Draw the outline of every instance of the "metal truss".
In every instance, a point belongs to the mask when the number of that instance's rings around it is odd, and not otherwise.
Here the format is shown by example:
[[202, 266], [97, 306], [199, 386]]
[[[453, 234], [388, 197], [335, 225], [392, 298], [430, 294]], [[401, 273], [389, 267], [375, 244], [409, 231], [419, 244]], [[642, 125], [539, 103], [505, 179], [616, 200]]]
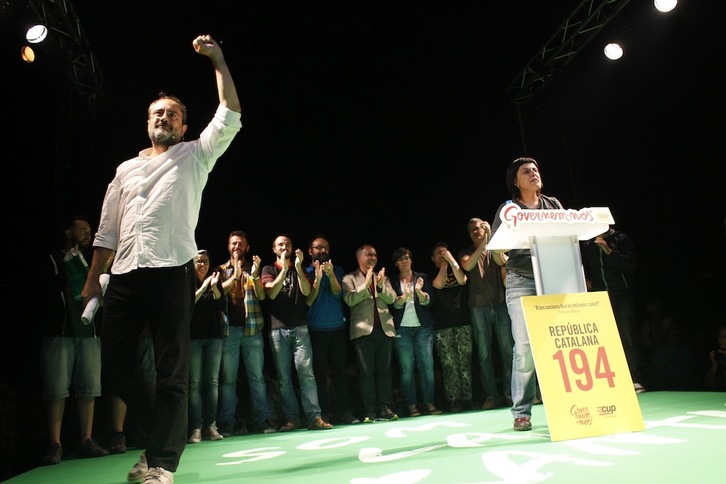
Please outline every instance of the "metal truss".
[[70, 62], [70, 73], [72, 80], [80, 95], [93, 101], [102, 94], [103, 77], [94, 54], [86, 37], [80, 21], [70, 0], [28, 0], [28, 3], [40, 22], [46, 25], [50, 33], [58, 42], [62, 50], [68, 54]]
[[518, 105], [525, 104], [534, 98], [552, 79], [555, 75], [565, 67], [586, 44], [599, 33], [631, 0], [583, 0], [562, 25], [536, 54], [509, 85], [507, 89], [512, 102]]

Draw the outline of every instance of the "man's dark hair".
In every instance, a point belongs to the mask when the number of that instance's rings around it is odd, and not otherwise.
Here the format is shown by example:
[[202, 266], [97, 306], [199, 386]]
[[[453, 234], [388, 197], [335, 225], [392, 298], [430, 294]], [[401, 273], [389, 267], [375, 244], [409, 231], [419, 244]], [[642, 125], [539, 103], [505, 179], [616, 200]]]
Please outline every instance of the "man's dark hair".
[[327, 236], [323, 234], [317, 234], [308, 240], [308, 248], [312, 248], [314, 240], [319, 239], [317, 238], [322, 238], [329, 242], [329, 240]]
[[88, 217], [84, 215], [72, 215], [67, 217], [64, 224], [64, 230], [73, 229], [77, 221], [83, 221], [91, 225]]
[[439, 247], [443, 247], [448, 250], [449, 250], [449, 246], [444, 242], [443, 241], [439, 241], [434, 244], [431, 250], [431, 255], [432, 257], [435, 255], [436, 251]]
[[235, 236], [243, 238], [249, 242], [248, 238], [247, 233], [241, 230], [234, 230], [229, 234], [228, 239], [228, 241], [233, 237]]

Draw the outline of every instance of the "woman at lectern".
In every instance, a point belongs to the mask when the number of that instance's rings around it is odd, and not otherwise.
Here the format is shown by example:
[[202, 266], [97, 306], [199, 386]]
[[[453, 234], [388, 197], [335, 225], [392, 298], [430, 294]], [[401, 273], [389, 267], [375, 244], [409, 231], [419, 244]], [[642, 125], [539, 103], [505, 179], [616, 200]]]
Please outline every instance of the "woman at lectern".
[[[533, 357], [520, 298], [524, 296], [537, 295], [530, 249], [513, 249], [508, 251], [496, 251], [507, 253], [507, 257], [501, 258], [506, 261], [506, 302], [511, 321], [514, 344], [511, 390], [513, 404], [511, 409], [514, 419], [513, 428], [517, 431], [531, 431], [531, 409], [536, 397], [536, 377]], [[500, 213], [505, 206], [514, 202], [522, 209], [530, 210], [545, 209], [563, 209], [562, 205], [555, 197], [547, 196], [542, 193], [542, 179], [537, 161], [528, 157], [520, 157], [511, 162], [506, 171], [506, 186], [512, 197], [500, 205], [493, 220], [492, 235], [495, 234], [501, 224]]]

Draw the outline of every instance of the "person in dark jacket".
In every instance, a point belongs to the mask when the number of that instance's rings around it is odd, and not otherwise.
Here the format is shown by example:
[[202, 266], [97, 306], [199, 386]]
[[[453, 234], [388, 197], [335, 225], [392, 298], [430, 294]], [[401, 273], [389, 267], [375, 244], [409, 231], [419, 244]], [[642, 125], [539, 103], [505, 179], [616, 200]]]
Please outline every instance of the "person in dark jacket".
[[409, 416], [413, 417], [422, 415], [417, 406], [417, 401], [415, 377], [418, 368], [423, 404], [427, 413], [433, 415], [442, 413], [434, 404], [434, 361], [433, 354], [435, 333], [434, 332], [434, 319], [430, 309], [433, 299], [433, 287], [427, 274], [413, 271], [411, 252], [408, 248], [397, 248], [393, 253], [392, 259], [398, 270], [398, 277], [391, 278], [391, 285], [396, 293], [396, 297], [390, 306], [396, 330], [396, 337], [394, 341], [394, 350], [397, 357], [400, 373], [401, 385], [408, 408]]
[[634, 251], [634, 244], [628, 235], [610, 227], [606, 232], [581, 243], [581, 254], [588, 291], [607, 291], [633, 382], [636, 394], [646, 390], [640, 383], [640, 374], [638, 362], [638, 354], [635, 336], [635, 313], [634, 276], [636, 265], [636, 259]]

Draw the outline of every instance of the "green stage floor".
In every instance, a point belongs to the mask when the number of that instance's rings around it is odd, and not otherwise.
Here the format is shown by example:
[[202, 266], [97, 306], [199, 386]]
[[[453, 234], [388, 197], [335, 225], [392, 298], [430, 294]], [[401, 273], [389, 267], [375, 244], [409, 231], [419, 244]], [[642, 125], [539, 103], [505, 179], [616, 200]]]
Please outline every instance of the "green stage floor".
[[[187, 445], [174, 483], [251, 483], [318, 484], [341, 483], [357, 484], [572, 483], [713, 483], [726, 481], [726, 393], [688, 392], [646, 392], [637, 396], [646, 427], [643, 431], [554, 442], [550, 438], [543, 406], [534, 406], [532, 432], [513, 432], [510, 409], [503, 409], [403, 419], [398, 421], [337, 427], [328, 431], [299, 430], [291, 433], [229, 437], [221, 441]], [[39, 483], [68, 484], [121, 484], [126, 482], [126, 474], [138, 457], [138, 451], [130, 449], [128, 453], [93, 459], [66, 459], [56, 466], [40, 467], [6, 481], [12, 484]]]

